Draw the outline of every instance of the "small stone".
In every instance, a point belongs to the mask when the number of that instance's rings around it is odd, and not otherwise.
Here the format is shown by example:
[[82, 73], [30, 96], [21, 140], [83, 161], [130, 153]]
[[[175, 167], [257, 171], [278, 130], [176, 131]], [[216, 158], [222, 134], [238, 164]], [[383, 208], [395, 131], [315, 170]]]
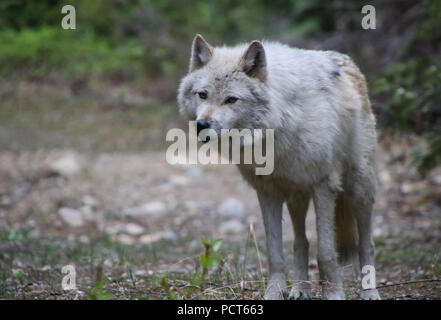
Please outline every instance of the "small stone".
[[172, 186], [185, 186], [189, 184], [189, 178], [188, 178], [184, 176], [173, 176], [169, 178], [169, 181]]
[[114, 267], [113, 266], [113, 264], [112, 260], [108, 259], [105, 259], [103, 263], [104, 266], [110, 268]]
[[241, 219], [245, 217], [245, 208], [244, 204], [240, 201], [233, 198], [228, 198], [220, 204], [217, 210], [220, 215], [224, 217], [231, 218]]
[[43, 266], [41, 269], [40, 267], [40, 271], [46, 272], [51, 270], [52, 269], [50, 265], [47, 265]]
[[124, 226], [122, 224], [118, 223], [119, 224], [114, 224], [105, 227], [105, 232], [110, 235], [114, 235], [120, 233], [124, 228]]
[[121, 243], [126, 245], [130, 245], [134, 244], [135, 240], [130, 236], [123, 234], [121, 234], [116, 237], [116, 240]]
[[221, 232], [226, 233], [237, 233], [242, 232], [245, 228], [244, 226], [239, 219], [231, 219], [220, 224], [219, 229]]
[[392, 183], [392, 178], [390, 174], [387, 170], [381, 170], [379, 174], [379, 179], [383, 184], [388, 185]]
[[141, 234], [144, 233], [144, 228], [141, 226], [135, 223], [129, 223], [125, 225], [125, 232], [131, 235], [132, 235], [136, 236]]
[[407, 183], [403, 183], [401, 187], [401, 191], [404, 195], [405, 194], [409, 193], [413, 191], [413, 187], [412, 184]]
[[82, 235], [79, 237], [79, 241], [82, 243], [86, 243], [85, 244], [89, 243], [89, 239], [88, 236], [84, 235]]
[[81, 169], [81, 167], [78, 161], [76, 156], [72, 154], [68, 154], [60, 158], [49, 165], [49, 168], [56, 173], [62, 175], [62, 176], [71, 177], [79, 173]]
[[160, 231], [162, 232], [157, 232], [152, 234], [144, 235], [139, 238], [139, 242], [143, 244], [149, 244], [160, 241], [161, 240], [168, 240], [173, 241], [177, 240], [177, 236], [174, 232], [170, 231], [164, 231], [166, 232]]
[[68, 224], [73, 227], [80, 227], [84, 224], [83, 217], [80, 211], [70, 208], [67, 207], [63, 207], [59, 209], [58, 213], [63, 220]]
[[99, 204], [99, 203], [96, 199], [89, 195], [85, 195], [82, 199], [82, 203], [86, 206], [93, 208], [96, 208]]
[[166, 210], [166, 206], [163, 202], [159, 201], [152, 201], [135, 208], [125, 210], [124, 213], [127, 216], [152, 216], [159, 215], [165, 212]]
[[441, 185], [441, 174], [439, 174], [435, 176], [434, 175], [433, 180], [436, 184]]
[[144, 276], [148, 274], [149, 273], [145, 270], [136, 270], [134, 273], [135, 276]]
[[203, 171], [198, 167], [194, 166], [189, 168], [186, 173], [188, 177], [194, 178], [198, 178], [202, 176], [203, 175]]
[[95, 217], [91, 207], [85, 205], [80, 208], [79, 211], [85, 220], [92, 221], [93, 221]]

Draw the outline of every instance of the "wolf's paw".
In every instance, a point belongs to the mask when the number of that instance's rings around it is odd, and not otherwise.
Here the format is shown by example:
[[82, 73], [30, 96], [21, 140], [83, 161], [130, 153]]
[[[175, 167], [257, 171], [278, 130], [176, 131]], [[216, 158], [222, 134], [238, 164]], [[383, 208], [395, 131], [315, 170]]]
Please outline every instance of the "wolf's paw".
[[296, 285], [294, 285], [291, 290], [289, 294], [288, 299], [293, 300], [307, 300], [311, 299], [311, 289], [304, 286]]
[[360, 298], [363, 300], [381, 300], [380, 296], [377, 290], [378, 289], [368, 289], [366, 290], [362, 290], [360, 293]]
[[312, 294], [311, 293], [311, 286], [310, 282], [304, 281], [299, 281], [295, 283], [294, 283], [290, 292], [288, 299], [293, 300], [306, 300], [311, 299]]
[[285, 280], [269, 280], [266, 291], [265, 292], [264, 299], [267, 300], [283, 300], [285, 295], [286, 284]]
[[345, 295], [343, 291], [344, 290], [330, 289], [324, 289], [324, 294], [323, 292], [324, 299], [329, 300], [345, 300]]

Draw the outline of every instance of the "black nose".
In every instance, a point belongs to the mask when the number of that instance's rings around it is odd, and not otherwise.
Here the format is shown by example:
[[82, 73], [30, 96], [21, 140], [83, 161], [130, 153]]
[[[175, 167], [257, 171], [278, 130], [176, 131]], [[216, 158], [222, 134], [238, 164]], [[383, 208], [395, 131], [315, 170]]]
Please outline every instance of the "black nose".
[[199, 135], [202, 130], [210, 128], [210, 122], [206, 120], [197, 120], [197, 133], [198, 137]]

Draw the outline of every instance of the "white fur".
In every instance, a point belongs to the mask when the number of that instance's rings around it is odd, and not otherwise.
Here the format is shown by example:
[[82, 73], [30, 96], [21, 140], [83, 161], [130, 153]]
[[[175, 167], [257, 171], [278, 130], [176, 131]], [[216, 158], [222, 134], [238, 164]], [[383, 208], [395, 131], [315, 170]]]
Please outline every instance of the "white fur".
[[[295, 232], [294, 251], [294, 284], [289, 298], [309, 298], [311, 294], [308, 282], [308, 242], [305, 232], [305, 218], [310, 197], [314, 202], [317, 216], [318, 260], [320, 275], [323, 282], [324, 297], [330, 299], [344, 299], [340, 269], [338, 263], [339, 257], [352, 258], [359, 253], [360, 267], [367, 264], [373, 265], [373, 247], [371, 239], [371, 216], [375, 193], [374, 157], [376, 141], [375, 120], [370, 108], [364, 77], [348, 56], [333, 52], [296, 49], [274, 42], [254, 42], [251, 52], [245, 44], [234, 47], [209, 48], [211, 56], [207, 62], [191, 72], [183, 80], [179, 90], [178, 99], [181, 113], [189, 119], [207, 119], [213, 122], [213, 129], [241, 127], [254, 128], [270, 128], [275, 130], [275, 147], [274, 172], [267, 176], [255, 176], [254, 165], [238, 165], [241, 174], [256, 190], [262, 211], [266, 233], [270, 275], [265, 299], [281, 299], [285, 286], [285, 268], [282, 248], [281, 217], [283, 203], [287, 202]], [[241, 98], [233, 105], [226, 105], [222, 102], [225, 97], [232, 94]], [[206, 90], [209, 97], [201, 101], [196, 95], [197, 90]], [[257, 69], [252, 73], [241, 67], [245, 64], [252, 66], [254, 57]], [[379, 299], [379, 293], [375, 290], [361, 296]], [[335, 212], [336, 203], [344, 204]], [[336, 239], [339, 240], [338, 253]]]

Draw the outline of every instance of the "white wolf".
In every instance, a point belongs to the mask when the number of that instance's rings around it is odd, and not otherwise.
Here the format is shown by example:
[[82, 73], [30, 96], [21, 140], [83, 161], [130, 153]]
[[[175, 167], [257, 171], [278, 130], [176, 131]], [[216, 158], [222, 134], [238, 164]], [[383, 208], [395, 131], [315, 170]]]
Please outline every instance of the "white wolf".
[[[285, 268], [282, 241], [282, 205], [286, 202], [291, 218], [295, 235], [294, 246], [294, 279], [289, 299], [303, 299], [311, 297], [311, 288], [308, 279], [308, 254], [309, 246], [305, 231], [305, 218], [309, 202], [312, 197], [316, 213], [318, 253], [317, 257], [324, 298], [330, 299], [345, 299], [342, 287], [342, 275], [339, 263], [352, 262], [360, 268], [366, 265], [373, 265], [374, 248], [371, 235], [371, 219], [376, 187], [374, 160], [376, 144], [375, 119], [371, 109], [364, 77], [349, 57], [336, 52], [295, 49], [279, 43], [255, 41], [233, 47], [212, 47], [198, 34], [192, 44], [189, 74], [182, 80], [178, 94], [180, 112], [189, 119], [196, 119], [198, 130], [210, 128], [218, 132], [222, 129], [240, 128], [274, 128], [274, 172], [270, 175], [256, 175], [253, 164], [239, 164], [238, 168], [243, 176], [256, 191], [263, 216], [269, 264], [269, 277], [265, 299], [282, 299], [286, 284]], [[362, 299], [380, 299], [376, 288], [361, 291]]]

